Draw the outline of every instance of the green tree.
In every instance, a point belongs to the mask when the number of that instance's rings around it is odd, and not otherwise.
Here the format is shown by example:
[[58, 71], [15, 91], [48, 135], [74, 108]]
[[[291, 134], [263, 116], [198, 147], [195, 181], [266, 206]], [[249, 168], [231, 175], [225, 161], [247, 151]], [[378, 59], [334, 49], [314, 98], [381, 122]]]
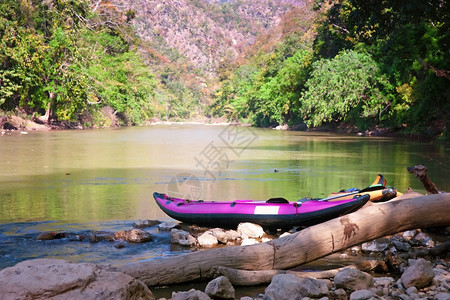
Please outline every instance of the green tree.
[[390, 105], [389, 97], [391, 88], [388, 82], [383, 75], [379, 74], [379, 69], [377, 65], [370, 55], [350, 50], [342, 52], [332, 59], [323, 59], [313, 63], [310, 77], [306, 83], [306, 90], [302, 95], [300, 101], [302, 106], [301, 111], [305, 119], [306, 124], [310, 126], [317, 126], [323, 123], [342, 120], [354, 122], [361, 117], [368, 118], [375, 121], [380, 121], [382, 118], [382, 112], [386, 110]]
[[334, 3], [328, 12], [327, 17], [319, 29], [319, 34], [315, 44], [316, 54], [319, 58], [323, 56], [332, 58], [339, 51], [346, 49], [364, 50], [371, 54], [393, 87], [392, 92], [392, 107], [389, 125], [393, 127], [404, 127], [408, 133], [422, 134], [429, 127], [441, 127], [444, 122], [448, 129], [450, 105], [449, 97], [450, 63], [448, 59], [449, 39], [450, 33], [448, 23], [450, 10], [448, 1], [433, 0], [429, 1], [386, 1], [347, 0]]
[[[121, 116], [125, 123], [138, 124], [150, 117], [152, 113], [150, 105], [156, 83], [153, 75], [134, 52], [128, 51], [128, 48], [120, 37], [111, 35], [107, 33], [103, 33], [92, 35], [87, 31], [85, 37], [86, 40], [81, 50], [84, 56], [90, 56], [89, 61], [86, 61], [85, 73], [87, 78], [91, 79], [91, 84], [88, 95], [90, 103], [96, 103], [102, 106], [109, 106], [113, 108], [116, 114]], [[93, 40], [96, 40], [97, 46], [93, 52], [91, 47]]]
[[[268, 119], [269, 123], [286, 124], [291, 120], [298, 121], [296, 117], [298, 116], [297, 111], [299, 104], [298, 100], [303, 89], [309, 72], [311, 61], [311, 55], [309, 51], [305, 50], [301, 50], [284, 60], [281, 64], [281, 68], [272, 76], [266, 78], [256, 93], [255, 97], [257, 101], [255, 108], [256, 115], [261, 119]], [[264, 125], [259, 123], [259, 119], [255, 119], [257, 125]]]
[[132, 48], [133, 39], [129, 39], [129, 27], [117, 11], [111, 10], [104, 14], [94, 15], [90, 10], [88, 1], [55, 0], [36, 2], [25, 0], [19, 1], [5, 0], [0, 5], [0, 109], [7, 110], [20, 109], [31, 114], [47, 112], [46, 116], [51, 115], [59, 121], [80, 121], [82, 116], [98, 112], [105, 106], [111, 106], [125, 123], [137, 124], [153, 115], [151, 106], [156, 83], [154, 76]]

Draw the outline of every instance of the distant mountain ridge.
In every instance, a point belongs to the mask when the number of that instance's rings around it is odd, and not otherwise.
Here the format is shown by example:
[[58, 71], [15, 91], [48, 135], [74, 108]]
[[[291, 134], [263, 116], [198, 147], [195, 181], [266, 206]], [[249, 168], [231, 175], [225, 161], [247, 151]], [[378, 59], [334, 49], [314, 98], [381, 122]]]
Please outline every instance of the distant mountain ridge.
[[305, 6], [305, 0], [185, 0], [167, 0], [163, 1], [149, 0], [136, 0], [132, 1], [118, 0], [110, 0], [122, 12], [131, 11], [136, 15], [131, 21], [137, 35], [161, 57], [171, 62], [187, 65], [191, 69], [206, 78], [215, 78], [221, 65], [226, 65], [238, 58], [250, 45], [254, 44], [257, 36], [266, 32], [278, 24], [282, 15], [293, 8]]

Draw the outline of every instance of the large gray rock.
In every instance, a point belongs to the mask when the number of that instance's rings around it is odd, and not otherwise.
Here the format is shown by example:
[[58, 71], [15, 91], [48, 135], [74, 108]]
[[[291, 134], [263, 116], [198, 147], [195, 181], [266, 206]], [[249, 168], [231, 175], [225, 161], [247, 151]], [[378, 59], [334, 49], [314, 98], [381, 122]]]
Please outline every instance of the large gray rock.
[[362, 290], [363, 289], [368, 289], [374, 285], [374, 281], [372, 277], [367, 273], [361, 271], [357, 269], [348, 267], [350, 268], [345, 268], [338, 272], [334, 278], [334, 282], [337, 288], [343, 288], [350, 291]]
[[265, 299], [276, 300], [284, 300], [286, 299], [299, 300], [305, 297], [309, 297], [316, 298], [324, 297], [329, 295], [329, 291], [327, 285], [325, 281], [318, 280], [311, 278], [300, 278], [293, 274], [280, 274], [274, 276], [270, 284], [265, 291]]
[[430, 285], [435, 275], [434, 273], [432, 264], [421, 258], [415, 260], [409, 259], [410, 266], [405, 270], [401, 277], [401, 281], [404, 287], [407, 288], [414, 286], [419, 289]]
[[22, 262], [12, 267], [6, 268], [0, 271], [0, 288], [2, 300], [17, 299], [51, 299], [56, 300], [69, 299], [73, 300], [116, 299], [149, 299], [154, 297], [151, 292], [145, 284], [126, 274], [107, 270], [106, 268], [98, 265], [86, 263], [72, 263], [64, 260], [56, 259], [36, 259]]
[[214, 299], [234, 299], [235, 297], [235, 290], [230, 281], [227, 277], [223, 276], [221, 276], [216, 278], [208, 283], [205, 289], [205, 293]]

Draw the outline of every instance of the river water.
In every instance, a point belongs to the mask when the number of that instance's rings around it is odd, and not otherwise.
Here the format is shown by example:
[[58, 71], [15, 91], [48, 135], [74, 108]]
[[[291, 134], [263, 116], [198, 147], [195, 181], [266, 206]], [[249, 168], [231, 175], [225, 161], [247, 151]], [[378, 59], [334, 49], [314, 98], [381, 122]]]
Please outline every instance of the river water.
[[154, 241], [144, 244], [128, 245], [122, 249], [115, 248], [114, 244], [105, 242], [93, 244], [86, 241], [72, 242], [67, 240], [37, 241], [36, 236], [43, 231], [60, 231], [86, 235], [95, 230], [117, 231], [131, 229], [134, 221], [141, 219], [172, 221], [154, 203], [152, 193], [156, 191], [187, 198], [215, 200], [252, 199], [264, 200], [273, 197], [283, 197], [293, 201], [304, 197], [323, 197], [334, 191], [354, 187], [363, 188], [371, 184], [378, 173], [383, 174], [390, 185], [404, 191], [409, 187], [419, 192], [426, 193], [420, 181], [406, 171], [406, 167], [421, 163], [427, 166], [429, 176], [441, 190], [450, 191], [450, 148], [440, 145], [412, 140], [276, 130], [228, 126], [213, 126], [189, 124], [167, 124], [147, 127], [22, 133], [18, 132], [3, 132], [0, 137], [0, 269], [29, 258], [62, 258], [77, 262], [99, 262], [118, 265], [133, 261], [149, 260], [184, 253], [190, 250], [170, 245], [170, 234], [151, 228]]

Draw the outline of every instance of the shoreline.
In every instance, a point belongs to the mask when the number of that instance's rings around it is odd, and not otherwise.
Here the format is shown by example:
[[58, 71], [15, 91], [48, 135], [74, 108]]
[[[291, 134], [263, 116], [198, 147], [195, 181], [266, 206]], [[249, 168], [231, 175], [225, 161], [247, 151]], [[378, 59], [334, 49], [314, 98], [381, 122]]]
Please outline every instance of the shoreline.
[[[168, 126], [175, 125], [193, 125], [216, 126], [227, 126], [231, 125], [247, 127], [252, 127], [249, 123], [231, 122], [223, 118], [210, 118], [206, 117], [181, 120], [162, 120], [155, 118], [140, 125], [120, 125], [83, 127], [83, 124], [72, 122], [53, 122], [48, 124], [35, 120], [25, 118], [15, 115], [8, 116], [0, 116], [0, 131], [1, 135], [11, 132], [18, 131], [22, 134], [27, 134], [34, 131], [82, 130], [93, 129], [131, 127], [166, 125]], [[432, 128], [422, 135], [406, 134], [400, 130], [391, 128], [374, 128], [363, 131], [354, 126], [345, 124], [329, 124], [317, 127], [307, 128], [305, 124], [298, 124], [290, 127], [286, 124], [273, 127], [265, 127], [263, 128], [284, 131], [324, 132], [330, 133], [352, 135], [368, 137], [384, 137], [399, 138], [432, 142], [443, 142], [439, 140], [445, 129], [440, 127]]]

